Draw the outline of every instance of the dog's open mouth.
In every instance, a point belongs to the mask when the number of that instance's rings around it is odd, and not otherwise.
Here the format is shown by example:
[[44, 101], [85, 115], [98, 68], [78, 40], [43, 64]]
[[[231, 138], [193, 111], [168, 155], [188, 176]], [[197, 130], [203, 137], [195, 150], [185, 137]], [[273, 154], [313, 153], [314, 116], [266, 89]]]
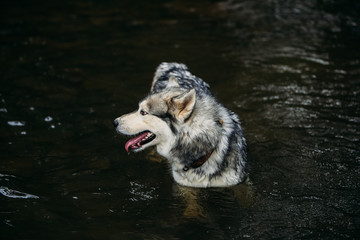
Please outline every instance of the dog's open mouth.
[[149, 131], [145, 131], [140, 133], [134, 138], [133, 138], [126, 142], [125, 146], [126, 152], [133, 151], [139, 148], [143, 145], [150, 142], [155, 139], [156, 135], [153, 133]]

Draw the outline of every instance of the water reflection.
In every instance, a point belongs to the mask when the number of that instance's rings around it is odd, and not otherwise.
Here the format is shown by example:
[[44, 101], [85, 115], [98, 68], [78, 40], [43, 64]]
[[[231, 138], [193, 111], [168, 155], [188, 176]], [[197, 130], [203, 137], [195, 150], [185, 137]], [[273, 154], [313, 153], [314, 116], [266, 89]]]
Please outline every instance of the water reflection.
[[8, 187], [1, 186], [0, 189], [0, 193], [4, 196], [10, 198], [18, 198], [27, 199], [31, 198], [36, 199], [40, 197], [30, 194], [26, 193], [11, 189], [7, 188]]
[[8, 121], [8, 125], [13, 126], [25, 126], [25, 122], [23, 121]]

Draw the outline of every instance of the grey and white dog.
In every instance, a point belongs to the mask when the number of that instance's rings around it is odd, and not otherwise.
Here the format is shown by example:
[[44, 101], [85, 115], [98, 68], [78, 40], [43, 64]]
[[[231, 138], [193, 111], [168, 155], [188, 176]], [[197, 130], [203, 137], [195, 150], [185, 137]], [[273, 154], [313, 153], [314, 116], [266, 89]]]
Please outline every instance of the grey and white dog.
[[235, 185], [244, 181], [247, 175], [246, 166], [247, 168], [246, 143], [239, 120], [237, 115], [220, 104], [210, 91], [208, 84], [201, 79], [191, 74], [185, 64], [173, 63], [162, 63], [157, 69], [154, 77], [149, 95], [139, 103], [139, 109], [133, 112], [114, 119], [114, 125], [119, 133], [126, 135], [137, 135], [125, 144], [125, 150], [137, 152], [156, 145], [157, 152], [168, 160], [173, 177], [180, 185], [192, 187], [222, 187]]

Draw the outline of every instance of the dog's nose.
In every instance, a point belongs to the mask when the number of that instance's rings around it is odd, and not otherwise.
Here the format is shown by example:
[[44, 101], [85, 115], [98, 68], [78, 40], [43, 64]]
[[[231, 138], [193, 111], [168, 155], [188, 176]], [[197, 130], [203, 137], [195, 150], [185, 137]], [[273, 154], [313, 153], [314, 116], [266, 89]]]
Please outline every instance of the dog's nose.
[[119, 124], [119, 122], [115, 119], [113, 122], [114, 127], [116, 128]]

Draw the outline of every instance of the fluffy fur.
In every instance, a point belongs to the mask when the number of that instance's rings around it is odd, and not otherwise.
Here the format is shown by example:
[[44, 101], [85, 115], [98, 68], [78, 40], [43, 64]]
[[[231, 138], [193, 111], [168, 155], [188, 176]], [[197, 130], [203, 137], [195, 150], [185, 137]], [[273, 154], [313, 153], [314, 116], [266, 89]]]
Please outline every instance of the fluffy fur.
[[199, 78], [191, 74], [187, 67], [183, 64], [173, 63], [162, 63], [156, 70], [149, 95], [139, 103], [139, 110], [114, 119], [114, 125], [119, 133], [127, 135], [139, 135], [127, 142], [126, 151], [140, 151], [151, 146], [156, 146], [157, 152], [168, 160], [172, 174], [176, 182], [184, 186], [197, 187], [218, 187], [231, 186], [243, 182], [246, 178], [246, 142], [237, 115], [220, 104], [215, 97], [211, 94], [209, 85]]

